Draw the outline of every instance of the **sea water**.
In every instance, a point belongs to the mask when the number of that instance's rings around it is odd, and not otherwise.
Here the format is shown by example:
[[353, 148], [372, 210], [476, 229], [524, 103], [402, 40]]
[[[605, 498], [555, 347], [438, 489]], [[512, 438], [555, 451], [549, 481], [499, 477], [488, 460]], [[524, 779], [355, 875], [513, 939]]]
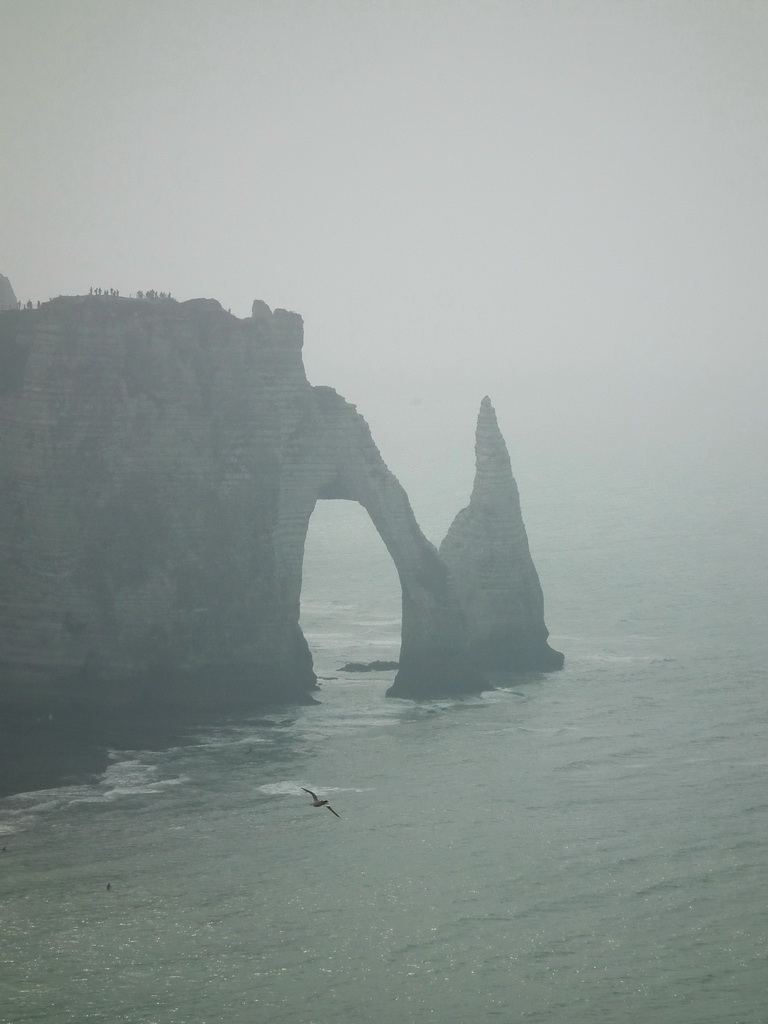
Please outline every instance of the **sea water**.
[[[394, 569], [359, 507], [326, 502], [315, 512], [308, 541], [302, 619], [322, 682], [317, 704], [199, 730], [166, 751], [116, 750], [103, 776], [0, 801], [0, 1019], [4, 1022], [167, 1024], [324, 1024], [516, 1021], [540, 1024], [764, 1024], [768, 1019], [768, 755], [766, 740], [766, 484], [728, 459], [718, 465], [615, 466], [576, 474], [581, 485], [570, 489], [562, 474], [530, 471], [520, 486], [531, 545], [543, 582], [552, 643], [567, 656], [563, 672], [499, 680], [499, 688], [465, 700], [415, 703], [383, 697], [394, 673], [349, 675], [338, 670], [346, 662], [398, 657], [399, 597]], [[416, 511], [439, 535], [458, 506]], [[328, 799], [341, 818], [312, 807], [303, 786]]]

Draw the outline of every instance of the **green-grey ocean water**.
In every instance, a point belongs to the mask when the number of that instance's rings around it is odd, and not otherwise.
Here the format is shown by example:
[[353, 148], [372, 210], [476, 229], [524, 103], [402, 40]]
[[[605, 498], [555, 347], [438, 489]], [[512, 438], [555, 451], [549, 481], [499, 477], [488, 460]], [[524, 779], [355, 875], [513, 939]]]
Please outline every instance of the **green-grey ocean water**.
[[[396, 658], [399, 614], [395, 573], [360, 509], [339, 502], [317, 509], [308, 543], [303, 620], [323, 681], [317, 705], [200, 732], [168, 751], [114, 751], [111, 768], [95, 781], [1, 800], [0, 1020], [4, 1022], [302, 1024], [519, 1021], [540, 1024], [764, 1024], [768, 1019], [768, 751], [766, 743], [766, 533], [758, 485], [726, 462], [716, 468], [702, 464], [653, 470], [643, 465], [598, 474], [572, 491], [559, 475], [521, 485], [525, 517], [544, 587], [553, 644], [566, 653], [566, 669], [554, 675], [512, 680], [476, 699], [415, 705], [382, 697], [393, 676], [346, 676], [336, 670], [346, 661]], [[327, 796], [342, 818], [310, 806], [302, 785]]]

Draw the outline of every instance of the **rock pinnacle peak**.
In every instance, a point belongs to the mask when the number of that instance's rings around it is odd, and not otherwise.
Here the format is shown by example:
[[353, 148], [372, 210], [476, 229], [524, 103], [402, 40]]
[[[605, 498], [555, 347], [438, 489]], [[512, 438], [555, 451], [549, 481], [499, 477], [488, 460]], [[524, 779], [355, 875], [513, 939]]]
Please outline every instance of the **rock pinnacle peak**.
[[475, 440], [475, 454], [476, 470], [471, 502], [484, 504], [490, 502], [496, 503], [506, 500], [519, 508], [519, 496], [516, 483], [512, 474], [511, 464], [506, 444], [499, 428], [494, 408], [488, 396], [485, 396], [481, 403], [477, 421]]

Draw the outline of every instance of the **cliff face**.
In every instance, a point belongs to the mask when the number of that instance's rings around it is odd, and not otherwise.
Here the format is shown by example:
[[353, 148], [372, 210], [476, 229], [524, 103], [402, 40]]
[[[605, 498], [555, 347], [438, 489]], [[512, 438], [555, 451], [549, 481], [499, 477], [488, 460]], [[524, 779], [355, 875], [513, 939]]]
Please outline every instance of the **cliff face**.
[[478, 630], [469, 628], [467, 590], [454, 587], [446, 561], [422, 535], [402, 488], [383, 462], [363, 418], [333, 390], [309, 385], [302, 364], [302, 318], [256, 301], [251, 318], [239, 321], [210, 299], [183, 303], [92, 296], [56, 299], [37, 309], [0, 313], [0, 700], [5, 706], [54, 707], [232, 709], [308, 699], [316, 683], [309, 651], [299, 626], [302, 559], [308, 522], [318, 499], [347, 498], [365, 506], [396, 564], [403, 587], [402, 652], [393, 695], [418, 696], [476, 691], [486, 685], [477, 656]]
[[17, 307], [17, 300], [9, 279], [0, 273], [0, 310], [15, 310]]
[[277, 693], [290, 699], [314, 686], [310, 656], [295, 618], [288, 617], [273, 535], [278, 512], [283, 455], [312, 397], [301, 360], [302, 322], [298, 316], [256, 305], [252, 319], [240, 322], [209, 300], [151, 302], [101, 297], [56, 300], [38, 309], [3, 315], [0, 339], [0, 386], [4, 431], [0, 460], [0, 654], [5, 692], [23, 701], [67, 701], [69, 697], [106, 704], [189, 703], [235, 705]]
[[440, 556], [450, 571], [466, 618], [468, 646], [473, 663], [482, 669], [506, 671], [560, 669], [563, 664], [563, 655], [548, 646], [540, 581], [531, 556], [521, 512], [518, 489], [512, 473], [509, 456], [490, 401], [486, 396], [481, 404], [476, 431], [476, 475], [469, 505], [457, 515], [440, 547]]

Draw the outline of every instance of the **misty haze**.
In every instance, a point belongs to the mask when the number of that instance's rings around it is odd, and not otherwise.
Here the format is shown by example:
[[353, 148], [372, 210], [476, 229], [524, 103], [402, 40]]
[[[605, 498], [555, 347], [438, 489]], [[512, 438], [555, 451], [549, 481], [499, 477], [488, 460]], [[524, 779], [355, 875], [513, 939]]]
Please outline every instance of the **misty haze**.
[[766, 778], [768, 323], [768, 5], [762, 0], [418, 0], [366, 5], [355, 0], [0, 1], [4, 111], [0, 133], [0, 978], [0, 1022], [312, 1024], [532, 1021], [543, 1023], [765, 1024], [768, 872]]

